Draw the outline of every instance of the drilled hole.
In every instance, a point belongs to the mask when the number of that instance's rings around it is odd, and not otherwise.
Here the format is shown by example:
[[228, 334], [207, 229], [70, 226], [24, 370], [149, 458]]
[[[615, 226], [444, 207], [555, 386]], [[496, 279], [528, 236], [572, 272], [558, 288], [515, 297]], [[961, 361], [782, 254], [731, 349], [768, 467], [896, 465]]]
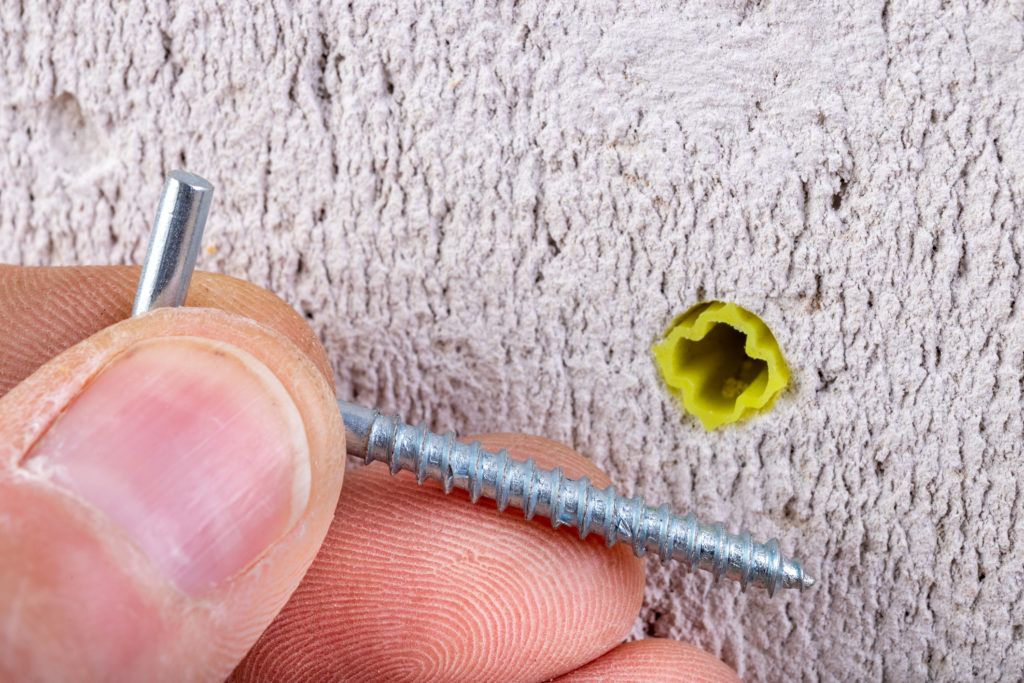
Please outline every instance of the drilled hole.
[[745, 351], [746, 335], [727, 324], [717, 324], [699, 341], [682, 340], [678, 347], [680, 369], [692, 375], [698, 396], [714, 411], [727, 413], [732, 411], [739, 396], [754, 384], [754, 391], [761, 391], [767, 381], [768, 366], [765, 361], [748, 356]]

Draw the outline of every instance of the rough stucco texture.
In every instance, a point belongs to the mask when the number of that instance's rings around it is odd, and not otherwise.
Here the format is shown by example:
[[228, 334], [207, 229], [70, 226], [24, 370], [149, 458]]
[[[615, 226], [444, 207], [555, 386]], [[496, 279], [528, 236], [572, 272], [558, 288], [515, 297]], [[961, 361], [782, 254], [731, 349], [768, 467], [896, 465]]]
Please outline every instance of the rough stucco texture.
[[[0, 260], [25, 264], [139, 263], [165, 173], [179, 166], [207, 176], [218, 187], [201, 268], [243, 277], [273, 290], [306, 315], [334, 362], [340, 396], [461, 431], [525, 430], [568, 442], [606, 468], [623, 489], [780, 540], [820, 581], [812, 592], [773, 599], [652, 563], [646, 601], [634, 633], [687, 638], [724, 658], [748, 679], [1016, 677], [1024, 666], [1024, 489], [1021, 484], [1024, 309], [1020, 304], [1024, 241], [1024, 8], [1012, 2], [824, 3], [722, 0], [665, 5], [557, 0], [504, 3], [321, 2], [226, 3], [215, 14], [188, 3], [24, 3], [0, 1]], [[770, 323], [793, 369], [793, 383], [770, 413], [710, 434], [678, 411], [657, 377], [649, 348], [674, 315], [705, 298], [735, 301]]]

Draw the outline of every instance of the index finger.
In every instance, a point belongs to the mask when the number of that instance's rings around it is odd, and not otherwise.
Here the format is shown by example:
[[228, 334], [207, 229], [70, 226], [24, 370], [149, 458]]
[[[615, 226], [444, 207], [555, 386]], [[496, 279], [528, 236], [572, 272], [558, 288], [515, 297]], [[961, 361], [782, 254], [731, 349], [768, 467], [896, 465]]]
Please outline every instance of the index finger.
[[[430, 481], [419, 487], [413, 475], [403, 472], [391, 477], [385, 466], [377, 464], [348, 471], [335, 519], [320, 554], [292, 599], [235, 672], [234, 680], [544, 680], [578, 667], [620, 643], [632, 628], [643, 597], [644, 565], [623, 544], [609, 549], [594, 535], [581, 542], [573, 529], [552, 530], [548, 520], [527, 521], [519, 514], [498, 514], [493, 500], [473, 504], [464, 490], [445, 496], [440, 484]], [[516, 460], [534, 459], [545, 468], [562, 467], [570, 477], [588, 476], [600, 486], [609, 483], [607, 475], [569, 447], [537, 437], [518, 435], [479, 436], [484, 448], [495, 451], [505, 447]]]
[[[98, 266], [30, 267], [0, 264], [0, 360], [0, 397], [57, 354], [105, 328], [129, 317], [141, 268], [134, 266]], [[329, 383], [333, 384], [333, 373], [324, 350], [304, 319], [274, 294], [247, 282], [219, 274], [195, 272], [186, 302], [188, 306], [216, 308], [253, 319], [283, 335], [307, 354]]]

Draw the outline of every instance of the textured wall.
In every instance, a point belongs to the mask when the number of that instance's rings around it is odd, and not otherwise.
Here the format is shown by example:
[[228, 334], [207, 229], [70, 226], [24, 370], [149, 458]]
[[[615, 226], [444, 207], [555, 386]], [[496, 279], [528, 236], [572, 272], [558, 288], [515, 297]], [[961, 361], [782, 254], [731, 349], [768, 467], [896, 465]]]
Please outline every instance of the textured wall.
[[[217, 187], [202, 268], [243, 277], [272, 289], [306, 315], [334, 361], [340, 395], [460, 431], [523, 430], [566, 441], [604, 466], [623, 487], [781, 540], [820, 581], [812, 592], [773, 599], [652, 565], [647, 601], [635, 632], [688, 638], [720, 655], [750, 679], [1013, 677], [1024, 667], [1024, 495], [1023, 486], [1024, 307], [1019, 306], [1024, 249], [1024, 7], [1013, 2], [820, 3], [724, 0], [670, 4], [529, 0], [521, 3], [275, 2], [254, 8], [239, 0], [210, 12], [188, 3], [28, 3], [0, 0], [0, 260], [25, 264], [140, 263], [164, 174], [180, 166], [209, 177]], [[773, 327], [794, 372], [793, 385], [769, 414], [711, 434], [680, 414], [661, 386], [647, 349], [672, 316], [704, 297], [733, 300], [758, 313]]]

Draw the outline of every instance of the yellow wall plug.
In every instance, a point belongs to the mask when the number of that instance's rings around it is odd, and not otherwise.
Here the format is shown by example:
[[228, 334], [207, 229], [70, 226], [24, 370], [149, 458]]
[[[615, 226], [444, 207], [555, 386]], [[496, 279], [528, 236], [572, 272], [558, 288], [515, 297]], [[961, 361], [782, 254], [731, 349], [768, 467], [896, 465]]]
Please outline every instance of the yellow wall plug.
[[716, 301], [697, 304], [676, 319], [661, 341], [652, 348], [664, 380], [674, 395], [680, 398], [686, 411], [698, 417], [708, 432], [723, 424], [732, 423], [769, 407], [789, 380], [789, 371], [774, 335], [759, 317], [735, 304]]

